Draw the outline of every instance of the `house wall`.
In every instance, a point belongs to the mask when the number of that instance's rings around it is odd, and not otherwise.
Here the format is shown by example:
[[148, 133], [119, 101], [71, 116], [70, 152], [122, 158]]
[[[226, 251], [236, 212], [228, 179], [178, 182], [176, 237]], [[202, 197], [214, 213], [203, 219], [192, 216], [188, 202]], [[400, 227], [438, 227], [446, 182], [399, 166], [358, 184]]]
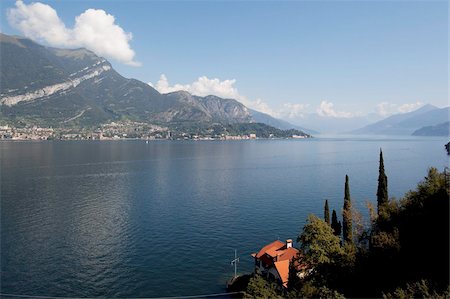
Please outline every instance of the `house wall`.
[[270, 273], [271, 274], [271, 276], [272, 274], [275, 279], [276, 280], [281, 283], [281, 279], [279, 275], [278, 271], [276, 271], [275, 267], [272, 267], [268, 272], [268, 277]]
[[256, 269], [261, 272], [266, 271], [271, 267], [267, 265], [265, 265], [263, 261], [255, 258], [255, 269]]

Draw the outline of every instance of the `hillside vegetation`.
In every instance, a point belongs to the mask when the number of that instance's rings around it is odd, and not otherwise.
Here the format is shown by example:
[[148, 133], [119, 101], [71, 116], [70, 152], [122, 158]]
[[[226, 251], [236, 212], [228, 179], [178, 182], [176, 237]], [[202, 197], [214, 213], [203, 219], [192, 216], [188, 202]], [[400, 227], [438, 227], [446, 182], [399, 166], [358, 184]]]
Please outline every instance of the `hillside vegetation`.
[[[297, 238], [303, 253], [302, 262], [307, 264], [310, 272], [303, 280], [294, 275], [290, 275], [288, 292], [278, 293], [267, 282], [251, 281], [251, 288], [247, 289], [246, 298], [256, 298], [255, 286], [259, 285], [267, 291], [290, 298], [333, 298], [356, 297], [415, 298], [450, 298], [449, 272], [449, 186], [445, 174], [434, 168], [430, 168], [426, 177], [417, 185], [416, 189], [408, 192], [400, 199], [387, 199], [387, 177], [384, 173], [383, 161], [381, 154], [378, 199], [378, 208], [369, 206], [371, 216], [370, 227], [364, 227], [359, 212], [351, 207], [350, 193], [346, 194], [350, 204], [344, 204], [343, 221], [350, 219], [351, 234], [347, 233], [344, 237], [326, 221], [314, 215], [310, 215], [306, 224]], [[324, 215], [330, 214], [326, 206]]]

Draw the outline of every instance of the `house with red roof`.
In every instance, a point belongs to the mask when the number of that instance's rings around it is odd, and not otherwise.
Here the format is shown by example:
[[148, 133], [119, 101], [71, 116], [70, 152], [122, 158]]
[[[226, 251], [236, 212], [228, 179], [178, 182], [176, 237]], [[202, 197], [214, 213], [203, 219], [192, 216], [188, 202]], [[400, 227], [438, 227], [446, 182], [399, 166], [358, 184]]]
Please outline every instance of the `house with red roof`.
[[[292, 246], [293, 243], [291, 239], [287, 239], [285, 243], [278, 240], [266, 245], [258, 252], [251, 255], [255, 260], [255, 273], [265, 276], [269, 279], [279, 282], [282, 287], [287, 288], [289, 273], [289, 265], [292, 260], [299, 255], [300, 251]], [[294, 264], [299, 271], [302, 268], [297, 259]]]

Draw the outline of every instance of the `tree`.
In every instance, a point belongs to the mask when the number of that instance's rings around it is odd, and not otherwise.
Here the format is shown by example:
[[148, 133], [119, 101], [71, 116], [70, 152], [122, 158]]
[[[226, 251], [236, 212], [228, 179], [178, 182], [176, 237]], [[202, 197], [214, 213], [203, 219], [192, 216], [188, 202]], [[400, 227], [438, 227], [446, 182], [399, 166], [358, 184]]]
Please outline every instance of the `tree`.
[[265, 279], [258, 275], [251, 278], [243, 296], [244, 299], [261, 298], [269, 299], [271, 298], [282, 299], [282, 297], [277, 294], [276, 287], [275, 285], [266, 281]]
[[[439, 293], [445, 290], [449, 285], [449, 241], [450, 232], [448, 219], [450, 209], [449, 192], [446, 188], [445, 177], [443, 173], [439, 173], [435, 168], [431, 168], [425, 180], [419, 183], [416, 189], [408, 192], [400, 201], [390, 200], [383, 206], [382, 213], [375, 219], [371, 231], [369, 253], [366, 265], [361, 265], [360, 269], [364, 269], [360, 276], [365, 277], [367, 282], [376, 279], [376, 283], [367, 288], [379, 293], [386, 290], [391, 291], [396, 287], [424, 279], [429, 280], [431, 289]], [[415, 286], [411, 285], [407, 290], [396, 290], [392, 296], [398, 298], [412, 298], [421, 297], [438, 298], [433, 295], [429, 296], [422, 293], [414, 293], [418, 290], [408, 290], [418, 286], [422, 288], [421, 284]], [[423, 246], [416, 246], [419, 242]], [[417, 255], [423, 257], [418, 259]], [[412, 291], [411, 294], [404, 293]]]
[[308, 216], [308, 221], [305, 225], [301, 234], [296, 241], [300, 242], [300, 247], [304, 255], [304, 260], [308, 265], [329, 264], [336, 263], [344, 253], [344, 252], [340, 245], [340, 239], [334, 234], [333, 230], [329, 225], [319, 218], [312, 214]]
[[307, 276], [302, 279], [301, 284], [290, 293], [291, 298], [336, 298], [341, 294], [350, 297], [379, 297], [383, 294], [384, 298], [450, 298], [450, 276], [448, 271], [450, 246], [450, 229], [448, 222], [450, 211], [450, 189], [448, 185], [448, 177], [434, 168], [430, 168], [424, 181], [420, 182], [415, 190], [410, 191], [400, 200], [390, 199], [384, 206], [380, 215], [372, 219], [372, 226], [362, 231], [362, 221], [357, 211], [351, 209], [351, 203], [348, 177], [346, 175], [343, 222], [353, 230], [348, 230], [343, 246], [336, 234], [338, 219], [333, 209], [331, 227], [320, 218], [310, 215], [302, 233], [298, 238], [303, 254], [303, 261], [310, 269]]
[[296, 260], [298, 257], [297, 258], [290, 261], [289, 263], [289, 267], [288, 286], [288, 290], [293, 290], [297, 288], [300, 284], [300, 279], [297, 274], [298, 272], [295, 266]]
[[337, 215], [335, 210], [333, 208], [332, 217], [331, 226], [333, 230], [335, 235], [340, 237], [342, 229], [342, 227], [341, 222], [337, 220]]
[[379, 169], [378, 185], [377, 194], [377, 202], [378, 214], [379, 216], [380, 212], [383, 208], [388, 202], [388, 186], [387, 177], [385, 173], [384, 166], [383, 154], [381, 149], [380, 148]]
[[383, 297], [387, 299], [400, 298], [400, 299], [415, 298], [443, 299], [447, 299], [450, 298], [450, 285], [446, 290], [441, 293], [437, 293], [436, 290], [431, 290], [429, 282], [425, 280], [421, 280], [414, 283], [407, 283], [405, 288], [398, 288], [392, 293], [383, 294]]
[[328, 200], [325, 201], [324, 212], [324, 219], [326, 223], [330, 225], [330, 215], [328, 203]]
[[346, 175], [345, 182], [345, 194], [344, 198], [343, 215], [343, 239], [344, 243], [353, 243], [352, 224], [352, 219], [351, 202], [349, 184], [349, 180], [348, 175]]

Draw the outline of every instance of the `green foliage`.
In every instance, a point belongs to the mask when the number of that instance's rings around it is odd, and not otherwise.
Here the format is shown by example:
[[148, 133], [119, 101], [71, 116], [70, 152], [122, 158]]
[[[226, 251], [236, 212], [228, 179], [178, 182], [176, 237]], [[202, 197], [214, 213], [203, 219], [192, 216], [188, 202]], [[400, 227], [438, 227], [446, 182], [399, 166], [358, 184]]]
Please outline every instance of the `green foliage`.
[[292, 290], [297, 288], [300, 284], [301, 283], [300, 279], [297, 274], [298, 271], [297, 270], [295, 267], [295, 260], [299, 258], [297, 257], [290, 261], [289, 266], [288, 286], [288, 290]]
[[385, 173], [384, 166], [383, 154], [381, 149], [380, 148], [379, 169], [378, 185], [377, 194], [377, 200], [378, 214], [381, 214], [380, 213], [384, 207], [388, 202], [388, 186], [387, 177]]
[[333, 229], [335, 235], [340, 237], [341, 235], [342, 230], [342, 226], [341, 222], [337, 220], [337, 214], [335, 210], [333, 208], [332, 217], [331, 226]]
[[430, 283], [425, 280], [422, 280], [417, 282], [406, 285], [406, 288], [398, 288], [392, 293], [383, 294], [383, 299], [392, 299], [396, 298], [401, 299], [417, 298], [434, 299], [446, 299], [450, 298], [450, 286], [444, 291], [440, 293], [436, 292], [437, 291], [431, 289], [429, 285]]
[[330, 215], [328, 203], [328, 200], [325, 201], [324, 212], [324, 219], [326, 223], [330, 225]]
[[297, 240], [300, 244], [300, 246], [304, 255], [304, 260], [307, 264], [312, 265], [336, 263], [344, 253], [343, 249], [340, 245], [340, 240], [334, 233], [333, 229], [325, 222], [313, 214], [309, 215], [307, 224], [304, 226], [303, 231]]
[[283, 130], [261, 123], [240, 123], [226, 124], [216, 123], [212, 124], [207, 122], [202, 123], [196, 122], [195, 123], [189, 122], [177, 123], [170, 124], [170, 129], [176, 134], [184, 133], [190, 135], [206, 136], [207, 135], [215, 137], [228, 136], [233, 136], [255, 134], [259, 138], [289, 138], [295, 135], [308, 137], [310, 136], [301, 131], [293, 129], [289, 130]]
[[230, 135], [243, 135], [256, 134], [257, 137], [262, 138], [270, 138], [271, 136], [277, 138], [285, 138], [292, 137], [292, 135], [309, 136], [301, 131], [293, 129], [287, 130], [283, 130], [261, 123], [239, 123], [237, 124], [230, 124], [222, 126], [216, 127], [217, 133], [221, 134]]
[[313, 298], [317, 297], [318, 289], [315, 285], [313, 281], [304, 281], [298, 290], [291, 291], [288, 295], [288, 297], [293, 299], [296, 298]]
[[270, 283], [260, 276], [256, 275], [251, 278], [249, 282], [243, 298], [246, 299], [251, 299], [255, 298], [268, 299], [274, 298], [275, 299], [279, 299], [284, 298], [277, 293], [276, 284]]
[[346, 175], [345, 182], [345, 193], [344, 197], [343, 216], [343, 239], [344, 243], [353, 243], [352, 222], [352, 212], [351, 201], [349, 185], [349, 180], [348, 175]]
[[397, 228], [393, 228], [392, 232], [381, 231], [373, 235], [371, 239], [371, 243], [372, 249], [376, 249], [377, 248], [381, 249], [386, 252], [387, 251], [393, 251], [397, 252], [399, 251], [401, 246], [400, 245], [399, 232]]
[[[312, 269], [309, 275], [289, 294], [290, 298], [332, 298], [342, 294], [349, 297], [379, 297], [385, 292], [384, 298], [450, 298], [449, 279], [449, 241], [450, 231], [448, 223], [450, 207], [449, 190], [446, 184], [445, 175], [434, 168], [430, 168], [427, 177], [419, 183], [416, 189], [407, 193], [401, 201], [393, 200], [385, 202], [377, 217], [372, 218], [372, 225], [360, 234], [358, 243], [346, 241], [341, 245], [336, 235], [338, 223], [336, 213], [333, 209], [331, 227], [317, 217], [310, 215], [301, 235], [298, 239], [304, 254], [304, 259]], [[344, 205], [344, 223], [358, 222], [357, 211], [351, 212], [350, 192], [348, 186], [348, 176], [346, 182]]]
[[319, 298], [328, 299], [345, 299], [345, 296], [335, 290], [330, 289], [325, 286], [323, 286], [318, 289], [317, 297]]
[[[361, 275], [366, 275], [368, 280], [377, 279], [377, 284], [370, 286], [374, 293], [395, 288], [400, 285], [404, 285], [408, 282], [426, 279], [433, 281], [433, 290], [442, 291], [449, 285], [449, 228], [448, 224], [449, 214], [449, 194], [445, 182], [445, 176], [434, 168], [430, 168], [427, 177], [419, 183], [416, 189], [407, 193], [404, 198], [399, 201], [391, 200], [384, 205], [378, 217], [373, 223], [370, 234], [370, 250], [368, 256], [359, 263]], [[400, 290], [392, 296], [404, 297], [401, 292], [407, 292]], [[406, 298], [411, 296], [406, 294]]]
[[446, 192], [448, 193], [447, 187], [445, 181], [445, 177], [444, 173], [440, 173], [437, 169], [432, 167], [428, 170], [428, 174], [423, 181], [419, 183], [416, 190], [411, 191], [406, 194], [405, 199], [400, 203], [406, 208], [419, 207], [423, 207], [427, 199], [431, 196]]
[[334, 299], [345, 299], [344, 295], [336, 291], [324, 286], [317, 287], [313, 281], [307, 281], [303, 284], [299, 290], [292, 291], [288, 294], [288, 298], [313, 298]]

